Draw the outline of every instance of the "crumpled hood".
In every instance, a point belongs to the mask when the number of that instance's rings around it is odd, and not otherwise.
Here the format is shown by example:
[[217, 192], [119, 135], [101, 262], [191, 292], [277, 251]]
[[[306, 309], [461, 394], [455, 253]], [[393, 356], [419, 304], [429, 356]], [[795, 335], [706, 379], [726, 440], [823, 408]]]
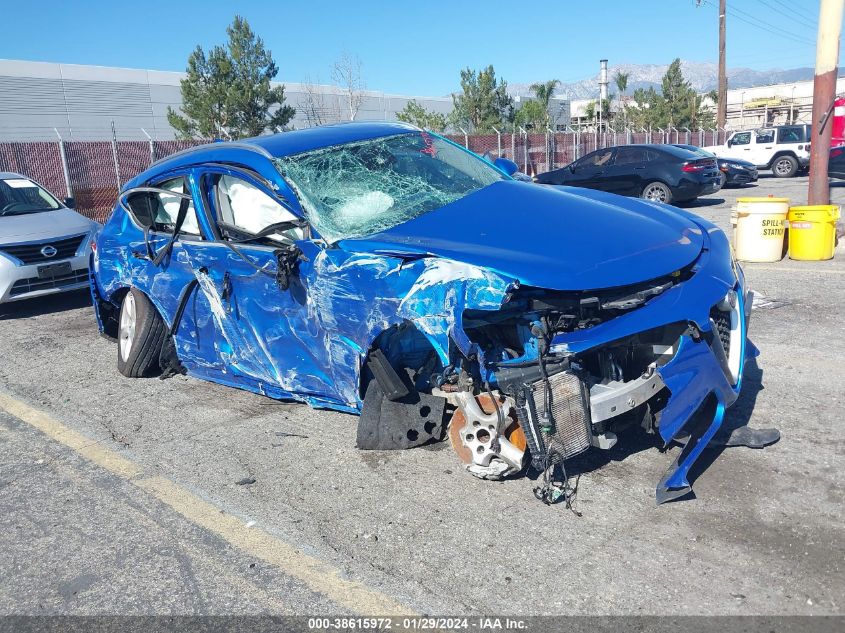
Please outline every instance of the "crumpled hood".
[[638, 200], [586, 189], [548, 186], [511, 181], [501, 181], [453, 203], [365, 239], [345, 240], [338, 244], [347, 251], [405, 254], [429, 254], [492, 269], [525, 285], [561, 290], [584, 290], [620, 286], [650, 280], [679, 270], [696, 259], [703, 245], [702, 229], [692, 221], [675, 212]]
[[10, 244], [45, 239], [58, 238], [85, 233], [91, 230], [96, 224], [73, 210], [65, 208], [55, 210], [21, 215], [4, 216], [0, 217], [0, 244]]

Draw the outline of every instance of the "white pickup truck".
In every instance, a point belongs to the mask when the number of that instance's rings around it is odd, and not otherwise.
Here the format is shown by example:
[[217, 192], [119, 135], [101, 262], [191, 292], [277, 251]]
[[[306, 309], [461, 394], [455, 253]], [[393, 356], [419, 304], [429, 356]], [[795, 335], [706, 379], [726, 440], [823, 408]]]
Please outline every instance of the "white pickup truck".
[[798, 171], [808, 166], [810, 158], [809, 126], [801, 125], [789, 125], [737, 131], [731, 134], [724, 145], [711, 146], [702, 148], [721, 158], [746, 160], [754, 164], [760, 169], [770, 169], [776, 177], [791, 177], [796, 175]]

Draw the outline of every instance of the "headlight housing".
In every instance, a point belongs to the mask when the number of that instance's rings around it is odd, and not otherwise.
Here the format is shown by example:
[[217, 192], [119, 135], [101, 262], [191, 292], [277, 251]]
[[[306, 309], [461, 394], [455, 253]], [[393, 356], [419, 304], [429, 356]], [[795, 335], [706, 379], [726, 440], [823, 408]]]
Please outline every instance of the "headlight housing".
[[92, 242], [99, 231], [103, 226], [98, 223], [93, 223], [93, 225], [86, 236], [81, 242], [79, 247], [76, 252], [76, 256], [81, 256], [86, 254]]

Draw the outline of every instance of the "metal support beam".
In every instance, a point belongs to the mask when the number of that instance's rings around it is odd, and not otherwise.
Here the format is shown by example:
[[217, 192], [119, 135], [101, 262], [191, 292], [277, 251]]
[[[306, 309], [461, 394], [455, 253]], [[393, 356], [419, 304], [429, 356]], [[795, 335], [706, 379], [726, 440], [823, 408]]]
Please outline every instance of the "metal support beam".
[[65, 148], [63, 139], [57, 128], [53, 128], [59, 140], [59, 150], [63, 173], [66, 186], [66, 193], [67, 197], [72, 198], [73, 194], [70, 181], [69, 172]]

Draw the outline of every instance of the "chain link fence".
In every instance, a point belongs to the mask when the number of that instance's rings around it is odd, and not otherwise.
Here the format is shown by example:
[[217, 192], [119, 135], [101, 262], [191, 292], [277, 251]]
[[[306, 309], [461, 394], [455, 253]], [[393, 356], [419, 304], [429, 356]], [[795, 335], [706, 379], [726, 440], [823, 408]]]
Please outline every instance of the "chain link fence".
[[447, 135], [451, 140], [481, 155], [488, 154], [493, 157], [502, 156], [514, 161], [522, 172], [531, 176], [562, 167], [595, 150], [620, 145], [649, 143], [660, 144], [685, 144], [699, 146], [719, 145], [725, 142], [729, 132], [723, 129], [699, 130], [678, 130], [673, 128], [669, 130], [638, 130], [630, 129], [619, 132], [584, 132], [577, 130], [566, 132], [549, 132], [545, 134], [529, 133], [523, 130], [517, 132], [481, 135]]
[[46, 142], [0, 142], [0, 172], [7, 171], [23, 174], [42, 184], [59, 197], [73, 197], [78, 211], [84, 215], [102, 222], [108, 218], [115, 203], [119, 191], [122, 186], [157, 160], [187, 148], [201, 144], [208, 141], [68, 141]]
[[[59, 197], [74, 197], [78, 212], [102, 222], [107, 219], [115, 203], [120, 188], [155, 161], [182, 150], [208, 141], [59, 141], [53, 142], [40, 141], [26, 142], [0, 142], [0, 170], [20, 173], [39, 182]], [[481, 135], [446, 135], [453, 141], [481, 155], [487, 154], [493, 158], [502, 156], [513, 160], [525, 174], [534, 175], [564, 166], [586, 154], [601, 148], [638, 143], [678, 143], [702, 146], [724, 143], [728, 133], [724, 130], [628, 130], [620, 132], [584, 132], [577, 130], [565, 132], [529, 133], [524, 130]]]

